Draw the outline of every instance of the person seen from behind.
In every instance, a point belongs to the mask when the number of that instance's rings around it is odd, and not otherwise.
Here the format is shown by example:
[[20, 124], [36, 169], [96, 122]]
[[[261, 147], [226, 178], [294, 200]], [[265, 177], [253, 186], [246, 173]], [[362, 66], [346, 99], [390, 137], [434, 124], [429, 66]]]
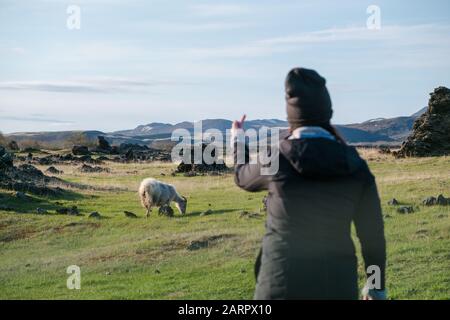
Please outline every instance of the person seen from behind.
[[[326, 80], [315, 71], [303, 68], [295, 68], [288, 73], [285, 83], [287, 119], [290, 129], [280, 138], [278, 159], [280, 167], [275, 175], [261, 175], [261, 164], [249, 164], [247, 154], [245, 163], [235, 165], [235, 182], [241, 188], [249, 192], [268, 191], [266, 228], [261, 250], [255, 265], [256, 281], [254, 299], [358, 299], [358, 287], [357, 260], [351, 234], [351, 224], [354, 224], [361, 246], [367, 277], [372, 277], [374, 268], [380, 272], [374, 276], [379, 278], [372, 287], [363, 288], [363, 300], [386, 299], [385, 281], [386, 248], [382, 213], [375, 178], [355, 148], [348, 145], [330, 122], [333, 113], [331, 100], [326, 85]], [[239, 143], [238, 132], [244, 128], [245, 115], [241, 121], [234, 121], [232, 127], [232, 141], [236, 161]]]

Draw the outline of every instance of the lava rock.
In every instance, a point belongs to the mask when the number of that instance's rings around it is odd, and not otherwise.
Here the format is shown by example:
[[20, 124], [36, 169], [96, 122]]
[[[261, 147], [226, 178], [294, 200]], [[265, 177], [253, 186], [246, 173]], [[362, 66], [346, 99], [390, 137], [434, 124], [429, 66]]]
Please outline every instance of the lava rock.
[[54, 174], [58, 175], [63, 173], [64, 172], [57, 169], [53, 166], [49, 167], [46, 171], [46, 173], [53, 174]]
[[438, 205], [447, 206], [445, 205], [450, 205], [450, 198], [445, 198], [441, 193], [437, 198], [436, 202]]
[[435, 197], [431, 196], [423, 200], [423, 205], [430, 206], [435, 205], [437, 203], [437, 199]]
[[64, 215], [68, 214], [69, 210], [68, 208], [59, 208], [54, 211], [58, 214], [62, 214]]
[[14, 166], [13, 165], [13, 158], [11, 154], [7, 152], [5, 148], [2, 146], [0, 146], [0, 170], [3, 169]]
[[397, 207], [397, 212], [401, 214], [409, 214], [414, 212], [414, 208], [411, 206], [402, 206], [398, 208]]
[[201, 145], [195, 145], [188, 150], [190, 154], [183, 154], [183, 160], [178, 166], [175, 173], [183, 173], [184, 176], [191, 177], [201, 174], [205, 173], [211, 175], [220, 175], [231, 170], [219, 160], [216, 154], [215, 149], [213, 149], [210, 155], [212, 159], [212, 163], [206, 163], [202, 157], [202, 163], [194, 163], [195, 157], [195, 150], [198, 149], [197, 152], [201, 152], [203, 155], [207, 146], [205, 143]]
[[409, 157], [414, 156], [418, 157], [431, 156], [439, 156], [450, 155], [450, 89], [443, 87], [438, 87], [431, 94], [427, 111], [414, 121], [412, 133], [402, 145], [400, 150], [394, 154], [398, 157]]
[[90, 213], [88, 217], [91, 218], [96, 218], [98, 219], [102, 217], [98, 212], [94, 212]]
[[46, 210], [42, 208], [37, 208], [36, 211], [37, 214], [47, 214], [47, 210]]
[[107, 168], [103, 168], [98, 166], [94, 166], [94, 167], [84, 164], [83, 164], [81, 168], [79, 170], [84, 173], [96, 173], [109, 172], [109, 169]]
[[97, 136], [98, 142], [96, 150], [98, 152], [110, 153], [112, 148], [108, 141], [106, 140], [104, 136]]
[[89, 155], [90, 153], [90, 152], [87, 146], [76, 145], [72, 147], [72, 154], [75, 155]]
[[392, 198], [392, 199], [388, 201], [388, 205], [393, 205], [391, 206], [399, 205], [399, 202], [394, 198]]
[[77, 207], [78, 206], [71, 206], [73, 207], [69, 208], [67, 214], [70, 215], [79, 215], [79, 211]]

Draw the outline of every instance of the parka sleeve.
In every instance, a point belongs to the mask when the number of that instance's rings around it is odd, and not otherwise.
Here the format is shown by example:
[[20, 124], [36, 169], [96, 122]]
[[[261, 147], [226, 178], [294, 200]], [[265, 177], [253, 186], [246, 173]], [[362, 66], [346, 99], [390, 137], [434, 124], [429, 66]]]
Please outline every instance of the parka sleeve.
[[386, 248], [386, 244], [384, 232], [384, 225], [380, 200], [375, 180], [372, 176], [369, 182], [365, 185], [354, 220], [357, 235], [360, 241], [362, 253], [364, 260], [367, 277], [373, 274], [368, 272], [368, 267], [374, 265], [379, 267], [381, 272], [381, 290], [385, 289]]
[[268, 183], [269, 181], [268, 176], [261, 175], [261, 166], [259, 163], [251, 164], [249, 162], [249, 150], [246, 144], [244, 147], [244, 163], [239, 164], [238, 159], [237, 153], [239, 149], [238, 146], [238, 142], [235, 142], [234, 147], [235, 173], [235, 184], [246, 191], [255, 192], [269, 189], [268, 188]]

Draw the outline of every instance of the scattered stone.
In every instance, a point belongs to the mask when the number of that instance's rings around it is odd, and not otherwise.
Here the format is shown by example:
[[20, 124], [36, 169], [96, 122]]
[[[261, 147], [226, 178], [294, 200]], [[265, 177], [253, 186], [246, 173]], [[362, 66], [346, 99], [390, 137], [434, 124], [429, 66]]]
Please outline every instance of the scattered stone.
[[395, 206], [395, 205], [399, 205], [399, 202], [394, 198], [392, 198], [392, 199], [388, 201], [388, 205]]
[[165, 176], [166, 174], [163, 172], [160, 173], [161, 176]]
[[111, 275], [111, 272], [107, 271], [106, 273], [105, 271], [105, 275]]
[[77, 207], [78, 206], [72, 206], [72, 207], [68, 209], [67, 214], [70, 215], [79, 215], [79, 211]]
[[207, 210], [200, 213], [200, 216], [204, 216], [212, 214], [214, 212], [210, 209]]
[[450, 198], [445, 198], [441, 193], [437, 198], [436, 202], [438, 205], [447, 206], [445, 205], [450, 205]]
[[91, 218], [98, 218], [96, 219], [103, 217], [97, 212], [94, 212], [90, 213], [88, 217]]
[[137, 218], [137, 215], [132, 212], [128, 211], [124, 211], [125, 216], [129, 218]]
[[172, 208], [168, 205], [164, 205], [166, 206], [161, 206], [158, 211], [159, 215], [163, 215], [165, 216], [172, 217], [174, 216], [174, 212]]
[[435, 197], [431, 196], [432, 197], [428, 197], [422, 201], [423, 205], [430, 206], [435, 205], [437, 201], [437, 199]]
[[402, 145], [400, 150], [394, 154], [398, 157], [410, 157], [415, 156], [419, 157], [430, 156], [439, 156], [450, 155], [450, 89], [443, 87], [438, 87], [431, 94], [427, 111], [415, 120], [412, 133]]
[[68, 214], [69, 210], [68, 208], [59, 208], [54, 211], [58, 214], [62, 214], [64, 215]]
[[46, 210], [42, 208], [37, 208], [36, 211], [37, 214], [47, 214], [47, 210]]
[[446, 198], [441, 194], [436, 198], [432, 196], [428, 197], [425, 199], [424, 199], [422, 203], [427, 206], [439, 205], [443, 206], [450, 205], [450, 198]]
[[414, 208], [411, 206], [402, 206], [398, 208], [397, 207], [397, 212], [401, 214], [409, 214], [414, 212]]
[[61, 171], [57, 169], [53, 166], [49, 167], [46, 171], [46, 173], [60, 175], [58, 174], [63, 174], [63, 171]]
[[94, 173], [109, 172], [109, 169], [107, 168], [103, 168], [98, 166], [94, 166], [94, 167], [84, 164], [83, 164], [81, 168], [79, 170], [84, 173]]

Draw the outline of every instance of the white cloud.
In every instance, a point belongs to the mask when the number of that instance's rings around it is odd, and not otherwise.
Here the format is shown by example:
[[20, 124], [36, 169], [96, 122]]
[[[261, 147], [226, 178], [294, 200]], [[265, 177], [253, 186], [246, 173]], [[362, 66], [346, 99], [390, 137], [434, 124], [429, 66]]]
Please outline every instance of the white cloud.
[[[407, 55], [410, 53], [417, 58], [418, 52], [412, 48], [426, 49], [429, 52], [448, 52], [450, 45], [450, 26], [446, 25], [413, 25], [411, 26], [383, 26], [381, 30], [370, 30], [364, 27], [356, 27], [334, 28], [302, 33], [286, 36], [264, 39], [237, 45], [203, 48], [191, 48], [186, 50], [186, 54], [194, 58], [200, 59], [217, 58], [246, 58], [264, 56], [269, 56], [274, 54], [301, 50], [319, 44], [332, 44], [340, 42], [350, 42], [350, 46], [356, 43], [365, 42], [369, 45], [374, 44], [381, 48], [383, 52], [387, 52], [399, 50]], [[409, 50], [401, 51], [406, 48]], [[369, 55], [370, 50], [367, 48]]]
[[128, 92], [145, 92], [152, 87], [159, 86], [188, 85], [188, 83], [177, 82], [166, 80], [157, 81], [121, 78], [101, 77], [94, 78], [90, 78], [69, 80], [47, 81], [6, 81], [0, 82], [0, 90], [13, 91], [38, 91], [47, 92], [70, 93], [105, 93]]
[[253, 24], [246, 22], [220, 22], [216, 21], [212, 22], [194, 23], [189, 23], [158, 21], [140, 21], [132, 24], [136, 30], [148, 30], [148, 29], [161, 31], [164, 32], [187, 33], [188, 32], [210, 32], [226, 30], [234, 30], [238, 29], [247, 28]]

